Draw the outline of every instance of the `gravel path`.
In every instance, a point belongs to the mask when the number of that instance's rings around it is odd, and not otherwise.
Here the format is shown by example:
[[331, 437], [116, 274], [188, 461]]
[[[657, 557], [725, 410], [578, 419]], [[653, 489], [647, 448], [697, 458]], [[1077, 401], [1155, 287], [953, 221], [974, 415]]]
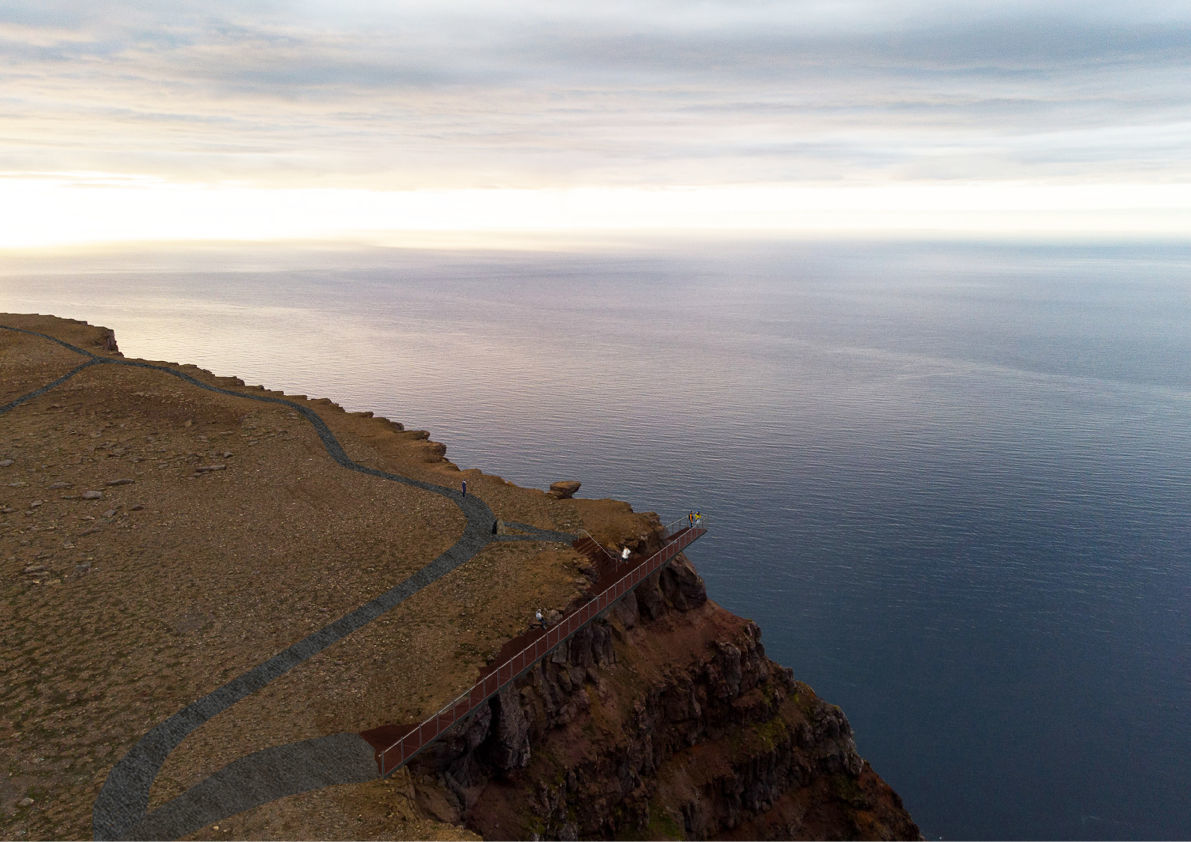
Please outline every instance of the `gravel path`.
[[93, 806], [93, 830], [95, 839], [152, 838], [178, 838], [225, 817], [281, 797], [336, 784], [370, 780], [378, 777], [372, 747], [357, 734], [341, 734], [275, 747], [242, 758], [146, 816], [151, 786], [166, 759], [185, 737], [213, 717], [341, 639], [359, 629], [468, 560], [492, 541], [556, 541], [570, 544], [576, 536], [521, 524], [506, 524], [522, 534], [495, 534], [496, 518], [487, 504], [474, 495], [361, 465], [350, 459], [326, 423], [312, 409], [282, 398], [244, 393], [210, 385], [175, 369], [145, 362], [100, 356], [49, 335], [25, 329], [0, 325], [4, 329], [50, 340], [88, 360], [57, 379], [0, 407], [0, 416], [58, 386], [93, 365], [120, 365], [149, 369], [173, 376], [202, 389], [248, 400], [285, 406], [301, 414], [313, 426], [329, 456], [344, 468], [435, 493], [452, 501], [468, 520], [462, 537], [440, 556], [396, 586], [199, 699], [148, 731], [110, 772]]

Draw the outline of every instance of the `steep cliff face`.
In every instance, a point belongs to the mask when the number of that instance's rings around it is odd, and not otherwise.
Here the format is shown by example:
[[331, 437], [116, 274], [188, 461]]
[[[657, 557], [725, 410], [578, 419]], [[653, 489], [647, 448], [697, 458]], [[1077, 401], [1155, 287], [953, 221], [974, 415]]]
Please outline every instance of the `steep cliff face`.
[[603, 618], [589, 625], [410, 765], [420, 804], [437, 819], [462, 824], [488, 838], [919, 838], [919, 831], [896, 795], [859, 756], [845, 715], [764, 655], [758, 627], [707, 601], [702, 580], [682, 558], [644, 582]]

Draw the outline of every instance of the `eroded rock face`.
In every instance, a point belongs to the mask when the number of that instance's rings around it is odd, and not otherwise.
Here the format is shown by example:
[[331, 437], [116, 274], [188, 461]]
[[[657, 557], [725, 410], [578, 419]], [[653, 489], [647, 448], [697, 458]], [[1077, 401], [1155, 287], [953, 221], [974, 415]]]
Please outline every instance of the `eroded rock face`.
[[453, 815], [437, 817], [463, 824], [486, 837], [499, 838], [919, 838], [919, 831], [896, 795], [859, 756], [846, 716], [765, 656], [758, 627], [710, 603], [698, 574], [681, 556], [501, 693], [482, 711], [411, 764], [427, 805], [450, 802]]

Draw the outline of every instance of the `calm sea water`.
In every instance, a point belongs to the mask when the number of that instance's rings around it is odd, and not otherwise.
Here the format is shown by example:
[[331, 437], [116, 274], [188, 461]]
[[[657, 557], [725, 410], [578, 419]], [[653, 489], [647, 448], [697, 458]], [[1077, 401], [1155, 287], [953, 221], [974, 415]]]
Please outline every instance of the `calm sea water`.
[[588, 253], [368, 253], [320, 255], [299, 269], [285, 255], [205, 258], [204, 266], [0, 277], [0, 310], [53, 312], [113, 327], [127, 355], [186, 362], [429, 428], [455, 462], [532, 486], [579, 478], [584, 496], [621, 498], [670, 518], [700, 508], [713, 532], [689, 551], [716, 602], [761, 624], [768, 653], [848, 713], [862, 753], [899, 792], [929, 838], [1191, 838], [1187, 782], [1191, 745], [1191, 247], [926, 244], [691, 244]]

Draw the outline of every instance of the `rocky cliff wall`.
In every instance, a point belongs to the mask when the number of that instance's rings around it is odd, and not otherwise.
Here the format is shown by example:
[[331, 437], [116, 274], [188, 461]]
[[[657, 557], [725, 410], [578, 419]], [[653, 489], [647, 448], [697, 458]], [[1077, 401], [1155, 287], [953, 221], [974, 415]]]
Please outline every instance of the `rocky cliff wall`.
[[410, 765], [419, 804], [436, 819], [462, 824], [487, 838], [920, 838], [919, 831], [897, 796], [859, 755], [846, 716], [765, 656], [758, 627], [710, 602], [695, 570], [682, 557], [644, 582], [601, 619], [589, 625]]

